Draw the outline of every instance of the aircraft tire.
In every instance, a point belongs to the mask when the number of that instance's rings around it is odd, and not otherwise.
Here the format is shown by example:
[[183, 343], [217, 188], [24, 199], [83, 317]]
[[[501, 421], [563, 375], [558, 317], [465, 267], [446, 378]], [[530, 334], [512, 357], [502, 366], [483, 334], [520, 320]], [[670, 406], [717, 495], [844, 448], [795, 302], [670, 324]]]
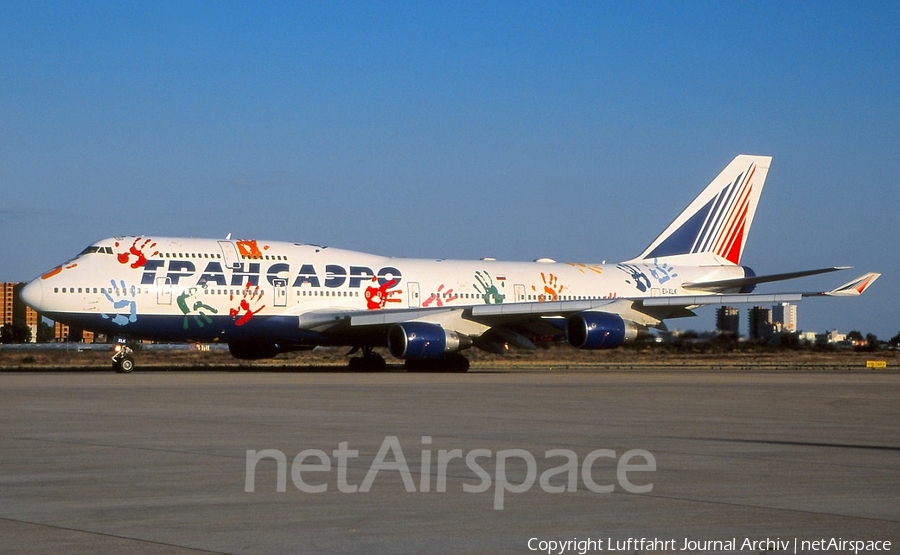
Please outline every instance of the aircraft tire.
[[470, 367], [470, 362], [465, 356], [456, 354], [457, 355], [448, 355], [445, 359], [448, 367], [447, 372], [463, 373], [468, 371]]
[[375, 353], [368, 355], [349, 359], [348, 366], [348, 370], [356, 372], [378, 372], [386, 370], [386, 363], [383, 357]]
[[126, 356], [120, 360], [113, 363], [113, 368], [116, 373], [130, 373], [134, 368], [134, 361], [132, 357]]

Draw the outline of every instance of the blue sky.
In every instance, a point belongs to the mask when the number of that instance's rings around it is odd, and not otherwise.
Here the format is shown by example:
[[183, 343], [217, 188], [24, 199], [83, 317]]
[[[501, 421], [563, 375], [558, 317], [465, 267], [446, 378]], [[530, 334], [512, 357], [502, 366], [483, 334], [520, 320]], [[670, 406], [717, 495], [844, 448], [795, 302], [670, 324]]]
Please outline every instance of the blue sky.
[[[827, 289], [872, 269], [885, 274], [861, 299], [807, 300], [800, 307], [801, 329], [858, 329], [886, 339], [900, 332], [898, 232], [900, 144], [900, 4], [887, 2], [517, 2], [91, 3], [5, 2], [0, 9], [0, 280], [26, 280], [63, 261], [100, 237], [136, 234], [263, 238], [312, 242], [397, 256], [528, 260], [544, 256], [564, 261], [622, 260], [638, 254], [737, 153], [766, 154], [774, 158], [742, 262], [760, 274], [850, 264], [856, 270], [787, 283], [787, 290]], [[713, 329], [711, 311], [698, 318], [673, 323], [674, 328]]]

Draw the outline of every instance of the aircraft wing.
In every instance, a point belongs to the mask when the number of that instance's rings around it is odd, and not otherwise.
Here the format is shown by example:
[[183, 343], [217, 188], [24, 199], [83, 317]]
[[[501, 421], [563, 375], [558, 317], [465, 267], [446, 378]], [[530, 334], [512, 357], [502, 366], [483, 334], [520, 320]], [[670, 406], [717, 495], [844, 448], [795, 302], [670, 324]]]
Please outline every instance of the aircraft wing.
[[[414, 308], [381, 311], [339, 310], [308, 312], [299, 315], [299, 328], [331, 334], [378, 333], [394, 325], [415, 321], [433, 322], [458, 329], [465, 333], [465, 322], [481, 326], [481, 330], [510, 330], [522, 335], [543, 336], [558, 334], [564, 329], [565, 317], [582, 312], [607, 312], [617, 314], [637, 324], [653, 327], [661, 326], [664, 319], [693, 316], [692, 309], [701, 306], [737, 304], [765, 304], [801, 301], [804, 297], [819, 296], [856, 296], [862, 294], [881, 274], [867, 273], [830, 291], [778, 293], [726, 294], [687, 295], [586, 300], [568, 300], [452, 307]], [[803, 275], [828, 272], [831, 268], [795, 273]]]
[[[805, 297], [828, 296], [859, 296], [882, 274], [873, 272], [865, 274], [830, 291], [762, 294], [734, 294], [656, 297], [642, 300], [642, 304], [649, 307], [658, 306], [693, 306], [735, 304], [798, 302]], [[778, 276], [789, 276], [798, 277], [831, 271], [834, 269], [823, 269], [804, 272], [797, 272], [800, 276], [789, 274], [781, 274]], [[740, 281], [742, 280], [720, 280], [724, 282]], [[835, 270], [844, 268], [836, 267]]]
[[849, 266], [836, 266], [825, 268], [785, 273], [757, 276], [700, 282], [694, 282], [682, 284], [685, 289], [712, 292], [716, 292], [723, 291], [727, 289], [735, 289], [758, 284], [785, 280], [842, 270], [849, 269]]
[[640, 301], [643, 306], [650, 307], [673, 306], [698, 306], [713, 305], [767, 303], [796, 302], [800, 301], [804, 295], [803, 293], [781, 293], [777, 294], [743, 294], [680, 296], [675, 296], [648, 298]]

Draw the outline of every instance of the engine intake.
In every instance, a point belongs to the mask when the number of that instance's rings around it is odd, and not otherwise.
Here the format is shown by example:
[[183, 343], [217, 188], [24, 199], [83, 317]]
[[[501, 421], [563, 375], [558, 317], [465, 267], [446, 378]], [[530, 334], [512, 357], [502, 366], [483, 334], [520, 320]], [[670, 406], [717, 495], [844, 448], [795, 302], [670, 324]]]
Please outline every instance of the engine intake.
[[642, 328], [633, 322], [624, 320], [620, 315], [602, 312], [582, 312], [568, 317], [566, 324], [566, 336], [569, 343], [576, 348], [585, 349], [610, 349], [619, 347], [624, 343], [637, 339], [642, 332]]
[[472, 347], [472, 339], [468, 336], [444, 329], [440, 325], [422, 322], [408, 322], [393, 326], [388, 332], [388, 345], [390, 353], [395, 357], [408, 360], [413, 359], [442, 358], [445, 353], [454, 352]]

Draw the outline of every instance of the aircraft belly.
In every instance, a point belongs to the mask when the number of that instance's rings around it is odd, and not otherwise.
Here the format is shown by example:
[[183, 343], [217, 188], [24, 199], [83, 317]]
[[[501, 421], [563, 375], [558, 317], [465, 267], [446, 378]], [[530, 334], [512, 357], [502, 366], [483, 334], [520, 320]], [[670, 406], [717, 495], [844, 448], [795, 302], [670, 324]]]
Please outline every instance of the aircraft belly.
[[299, 343], [321, 344], [324, 340], [323, 335], [312, 331], [299, 329], [297, 316], [256, 316], [250, 321], [237, 326], [235, 318], [229, 315], [178, 315], [138, 314], [133, 317], [127, 314], [100, 314], [70, 313], [62, 314], [46, 313], [46, 317], [80, 328], [100, 333], [159, 341], [180, 341], [223, 342], [255, 340], [288, 341]]

